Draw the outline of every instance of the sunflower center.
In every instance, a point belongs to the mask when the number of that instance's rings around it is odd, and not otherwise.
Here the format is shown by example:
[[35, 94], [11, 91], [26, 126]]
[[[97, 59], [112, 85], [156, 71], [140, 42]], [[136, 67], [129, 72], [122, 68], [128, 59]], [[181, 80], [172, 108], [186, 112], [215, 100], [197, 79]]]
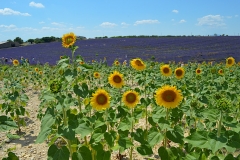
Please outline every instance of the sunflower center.
[[200, 73], [202, 71], [198, 69], [197, 72], [198, 73]]
[[132, 103], [135, 102], [137, 97], [136, 96], [134, 93], [130, 93], [126, 95], [126, 100], [128, 103]]
[[183, 73], [182, 70], [176, 70], [176, 75], [178, 76], [182, 76]]
[[162, 99], [167, 102], [174, 102], [174, 100], [175, 100], [177, 95], [176, 94], [175, 92], [170, 90], [165, 90], [167, 91], [164, 91], [162, 95]]
[[169, 73], [170, 72], [169, 68], [163, 68], [163, 72], [165, 73]]
[[135, 62], [137, 66], [143, 66], [142, 62], [140, 60], [136, 60]]
[[227, 63], [228, 61], [228, 64], [232, 64], [232, 62], [233, 64], [232, 59], [228, 59]]
[[71, 37], [66, 37], [65, 42], [66, 40], [66, 44], [71, 44], [73, 42], [73, 38]]
[[121, 83], [122, 80], [120, 76], [119, 75], [115, 75], [113, 78], [113, 81], [116, 83]]
[[103, 105], [107, 103], [107, 97], [103, 94], [99, 94], [96, 98], [97, 103], [101, 105]]

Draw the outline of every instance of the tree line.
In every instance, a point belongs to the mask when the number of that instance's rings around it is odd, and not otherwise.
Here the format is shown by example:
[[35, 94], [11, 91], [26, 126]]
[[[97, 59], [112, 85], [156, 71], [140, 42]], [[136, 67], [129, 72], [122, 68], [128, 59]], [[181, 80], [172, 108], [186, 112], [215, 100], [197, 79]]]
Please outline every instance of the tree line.
[[[45, 43], [57, 41], [61, 41], [61, 38], [52, 36], [50, 37], [46, 37], [31, 39], [29, 39], [26, 41], [25, 42], [28, 42], [32, 44], [33, 43], [37, 44], [40, 43]], [[13, 42], [18, 42], [19, 44], [23, 44], [24, 42], [22, 39], [23, 38], [17, 37], [13, 40], [10, 39], [6, 41]]]

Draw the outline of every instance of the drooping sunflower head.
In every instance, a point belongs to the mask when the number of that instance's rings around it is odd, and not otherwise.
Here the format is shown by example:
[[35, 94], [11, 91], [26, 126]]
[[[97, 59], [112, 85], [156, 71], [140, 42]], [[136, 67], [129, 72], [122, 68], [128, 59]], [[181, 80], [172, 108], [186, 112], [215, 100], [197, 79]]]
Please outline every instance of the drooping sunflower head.
[[123, 75], [117, 71], [114, 71], [113, 73], [109, 75], [108, 80], [111, 85], [116, 88], [121, 88], [124, 84], [124, 82]]
[[71, 33], [64, 34], [62, 37], [62, 46], [66, 48], [68, 48], [73, 45], [74, 45], [74, 44], [76, 41], [76, 35], [74, 33], [70, 32]]
[[36, 73], [37, 72], [40, 70], [37, 68], [34, 69]]
[[138, 93], [135, 91], [130, 91], [132, 90], [128, 91], [127, 91], [123, 94], [122, 99], [123, 102], [126, 106], [130, 108], [134, 108], [139, 102], [140, 101], [140, 97]]
[[19, 61], [16, 59], [15, 58], [12, 62], [14, 66], [18, 66], [19, 65]]
[[108, 93], [109, 92], [107, 92], [103, 89], [98, 89], [94, 94], [93, 92], [92, 97], [90, 101], [90, 105], [95, 109], [98, 110], [104, 110], [110, 107], [110, 97]]
[[130, 62], [131, 66], [135, 69], [139, 71], [141, 71], [145, 69], [146, 67], [145, 63], [139, 58], [135, 58], [137, 59], [132, 59]]
[[156, 91], [155, 99], [157, 104], [160, 106], [162, 106], [166, 108], [175, 108], [179, 105], [183, 98], [183, 97], [180, 90], [176, 90], [178, 89], [174, 86], [164, 85], [166, 86], [164, 86], [160, 88]]
[[61, 56], [60, 55], [60, 59], [63, 59], [65, 57]]
[[172, 71], [169, 65], [162, 65], [160, 68], [160, 73], [161, 71], [162, 75], [167, 76], [165, 77], [171, 76], [172, 72]]
[[98, 72], [94, 72], [94, 78], [100, 78], [100, 73]]
[[195, 71], [197, 75], [200, 75], [202, 71], [200, 68], [197, 68]]
[[174, 73], [177, 79], [180, 79], [184, 77], [185, 72], [184, 68], [180, 67], [178, 68], [176, 68]]
[[224, 74], [223, 69], [219, 69], [218, 72], [219, 75], [223, 75]]
[[235, 59], [232, 57], [230, 57], [226, 59], [226, 67], [230, 67], [234, 65], [235, 63]]

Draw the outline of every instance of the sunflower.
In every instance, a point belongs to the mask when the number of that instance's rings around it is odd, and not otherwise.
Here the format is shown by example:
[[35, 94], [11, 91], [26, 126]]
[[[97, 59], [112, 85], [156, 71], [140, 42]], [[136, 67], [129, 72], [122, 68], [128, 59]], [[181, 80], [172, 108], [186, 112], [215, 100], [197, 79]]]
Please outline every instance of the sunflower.
[[167, 76], [165, 77], [171, 76], [172, 72], [171, 67], [170, 69], [169, 65], [162, 65], [160, 68], [161, 73], [165, 76]]
[[175, 108], [179, 105], [183, 98], [183, 97], [180, 90], [176, 90], [178, 89], [174, 86], [164, 85], [166, 86], [164, 86], [160, 88], [156, 91], [155, 100], [156, 98], [156, 103], [160, 106], [162, 106], [166, 108]]
[[63, 59], [65, 57], [61, 56], [60, 55], [60, 59]]
[[84, 64], [84, 61], [80, 61], [79, 64], [82, 65]]
[[234, 65], [235, 63], [235, 59], [232, 57], [230, 57], [226, 59], [226, 67], [230, 67]]
[[117, 59], [115, 62], [114, 60], [114, 65], [117, 66], [121, 65], [120, 64], [120, 63]]
[[139, 58], [135, 58], [137, 59], [132, 59], [130, 62], [131, 66], [135, 69], [141, 71], [145, 69], [146, 67], [145, 63]]
[[76, 35], [75, 34], [71, 32], [71, 33], [64, 34], [62, 38], [62, 46], [66, 48], [68, 48], [73, 45], [74, 45], [74, 44], [76, 41]]
[[90, 105], [97, 110], [104, 110], [110, 107], [110, 97], [108, 93], [107, 91], [106, 93], [106, 91], [102, 89], [98, 89], [95, 93], [92, 94], [92, 97], [90, 101]]
[[41, 71], [39, 71], [39, 74], [42, 75], [44, 73]]
[[223, 73], [224, 73], [222, 69], [219, 69], [218, 73], [219, 75], [223, 75]]
[[140, 97], [138, 93], [135, 91], [127, 91], [123, 94], [122, 99], [123, 103], [128, 107], [131, 108], [135, 107], [139, 102], [140, 101]]
[[201, 70], [200, 68], [197, 68], [195, 72], [196, 72], [197, 75], [200, 75], [202, 71]]
[[111, 85], [116, 88], [121, 88], [124, 84], [123, 75], [117, 71], [114, 71], [113, 73], [109, 75], [108, 80]]
[[14, 66], [18, 66], [19, 65], [19, 61], [16, 59], [15, 58], [12, 62]]
[[37, 68], [33, 69], [37, 72], [40, 70]]
[[94, 72], [94, 78], [100, 78], [100, 76], [99, 72]]
[[176, 68], [174, 73], [177, 79], [180, 79], [184, 77], [185, 72], [184, 68], [180, 67], [178, 68]]

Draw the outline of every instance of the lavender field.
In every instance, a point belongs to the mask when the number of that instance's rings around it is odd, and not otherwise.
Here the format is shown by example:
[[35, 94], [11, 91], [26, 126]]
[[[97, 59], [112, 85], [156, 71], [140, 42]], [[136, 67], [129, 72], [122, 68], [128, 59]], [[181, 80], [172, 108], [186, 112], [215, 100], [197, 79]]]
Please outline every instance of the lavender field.
[[[240, 61], [240, 36], [218, 36], [216, 37], [171, 37], [149, 38], [118, 38], [98, 39], [78, 40], [75, 45], [79, 47], [75, 54], [76, 55], [81, 55], [87, 61], [97, 60], [98, 61], [106, 57], [108, 65], [112, 65], [115, 59], [122, 61], [138, 57], [144, 60], [152, 60], [160, 62], [166, 62], [171, 61], [180, 62], [192, 62], [196, 61], [200, 62], [205, 61], [214, 61], [218, 62], [222, 61], [224, 62], [226, 57], [235, 57], [236, 61]], [[55, 65], [60, 56], [66, 55], [67, 56], [71, 56], [71, 51], [62, 47], [61, 42], [54, 42], [50, 43], [35, 44], [21, 47], [0, 49], [0, 57], [18, 59], [22, 56], [29, 59], [31, 64], [37, 63], [38, 62], [42, 64], [47, 62], [52, 65]], [[33, 57], [35, 58], [35, 62], [31, 62]]]

